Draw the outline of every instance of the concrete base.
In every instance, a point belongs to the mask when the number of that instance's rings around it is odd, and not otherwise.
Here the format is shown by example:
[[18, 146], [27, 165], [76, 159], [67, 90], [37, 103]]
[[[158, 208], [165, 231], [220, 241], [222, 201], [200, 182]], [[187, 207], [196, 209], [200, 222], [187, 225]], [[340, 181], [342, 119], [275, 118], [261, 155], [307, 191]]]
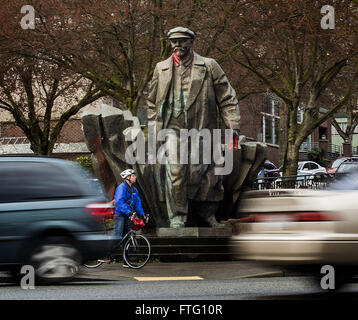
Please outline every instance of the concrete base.
[[151, 242], [152, 250], [152, 258], [157, 258], [161, 261], [171, 262], [176, 261], [193, 261], [226, 260], [230, 259], [231, 252], [230, 245], [230, 240], [232, 236], [232, 228], [223, 226], [223, 227], [212, 228], [198, 227], [174, 228], [157, 228], [146, 234]]
[[228, 227], [209, 228], [195, 227], [187, 227], [185, 228], [157, 228], [155, 231], [154, 236], [161, 238], [227, 238], [232, 236], [232, 229]]

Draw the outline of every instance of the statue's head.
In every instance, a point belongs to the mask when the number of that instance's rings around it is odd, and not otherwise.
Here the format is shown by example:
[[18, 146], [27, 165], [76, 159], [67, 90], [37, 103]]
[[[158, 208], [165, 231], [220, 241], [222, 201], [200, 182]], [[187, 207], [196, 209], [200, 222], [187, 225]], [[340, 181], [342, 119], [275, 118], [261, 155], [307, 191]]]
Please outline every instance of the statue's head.
[[181, 27], [177, 27], [173, 29], [171, 29], [168, 33], [168, 37], [170, 41], [173, 51], [177, 53], [177, 54], [180, 58], [184, 58], [186, 55], [190, 53], [194, 40], [195, 36], [194, 32], [193, 32], [187, 28]]

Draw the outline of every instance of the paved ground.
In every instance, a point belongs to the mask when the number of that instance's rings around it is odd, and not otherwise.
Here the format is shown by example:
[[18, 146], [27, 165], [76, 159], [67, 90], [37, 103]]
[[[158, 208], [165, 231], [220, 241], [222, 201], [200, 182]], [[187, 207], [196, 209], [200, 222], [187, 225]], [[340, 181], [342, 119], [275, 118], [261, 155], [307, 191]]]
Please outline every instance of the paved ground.
[[[123, 268], [121, 263], [105, 264], [95, 269], [81, 268], [81, 272], [75, 279], [58, 285], [40, 284], [31, 290], [21, 287], [4, 273], [0, 273], [0, 300], [122, 300], [133, 301], [127, 312], [134, 314], [136, 309], [143, 306], [143, 300], [154, 300], [203, 301], [202, 304], [206, 304], [205, 300], [308, 300], [334, 300], [357, 299], [358, 285], [353, 283], [345, 287], [343, 291], [333, 292], [329, 290], [322, 290], [319, 285], [320, 279], [292, 272], [286, 272], [277, 267], [272, 267], [245, 261], [212, 261], [210, 262], [175, 262], [170, 263], [160, 262], [153, 262], [138, 270]], [[237, 305], [230, 305], [235, 309]]]
[[141, 269], [135, 270], [127, 268], [123, 268], [121, 263], [104, 264], [96, 269], [90, 269], [83, 267], [78, 277], [83, 278], [114, 280], [129, 280], [134, 279], [143, 281], [146, 277], [158, 280], [168, 277], [189, 279], [185, 277], [200, 277], [204, 279], [233, 279], [250, 277], [277, 276], [283, 276], [284, 272], [278, 268], [266, 266], [252, 262], [242, 261], [213, 261], [209, 262], [173, 262], [169, 263], [163, 262], [158, 263], [156, 262], [149, 263]]

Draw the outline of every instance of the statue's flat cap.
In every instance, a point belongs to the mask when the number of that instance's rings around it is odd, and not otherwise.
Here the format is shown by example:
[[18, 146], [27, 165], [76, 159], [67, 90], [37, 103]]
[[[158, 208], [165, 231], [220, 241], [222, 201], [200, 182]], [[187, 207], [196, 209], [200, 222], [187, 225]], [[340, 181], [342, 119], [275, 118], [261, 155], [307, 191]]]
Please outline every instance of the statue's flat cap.
[[187, 28], [181, 27], [177, 27], [170, 30], [169, 29], [168, 35], [169, 39], [188, 38], [194, 39], [195, 37], [195, 36], [194, 32], [193, 32]]

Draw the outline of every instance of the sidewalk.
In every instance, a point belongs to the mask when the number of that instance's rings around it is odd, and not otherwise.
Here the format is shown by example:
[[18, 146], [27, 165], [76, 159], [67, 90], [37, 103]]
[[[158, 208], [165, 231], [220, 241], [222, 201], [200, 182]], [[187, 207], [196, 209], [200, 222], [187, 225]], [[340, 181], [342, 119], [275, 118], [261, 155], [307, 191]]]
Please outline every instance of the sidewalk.
[[261, 265], [254, 262], [242, 261], [212, 261], [208, 262], [155, 262], [149, 263], [141, 269], [137, 269], [123, 268], [121, 262], [109, 264], [105, 264], [95, 269], [82, 268], [78, 278], [85, 279], [112, 280], [131, 280], [135, 279], [139, 281], [151, 280], [156, 281], [165, 280], [169, 277], [175, 280], [180, 280], [191, 279], [186, 277], [196, 277], [192, 279], [229, 279], [252, 277], [265, 277], [284, 276], [284, 272], [278, 268]]

